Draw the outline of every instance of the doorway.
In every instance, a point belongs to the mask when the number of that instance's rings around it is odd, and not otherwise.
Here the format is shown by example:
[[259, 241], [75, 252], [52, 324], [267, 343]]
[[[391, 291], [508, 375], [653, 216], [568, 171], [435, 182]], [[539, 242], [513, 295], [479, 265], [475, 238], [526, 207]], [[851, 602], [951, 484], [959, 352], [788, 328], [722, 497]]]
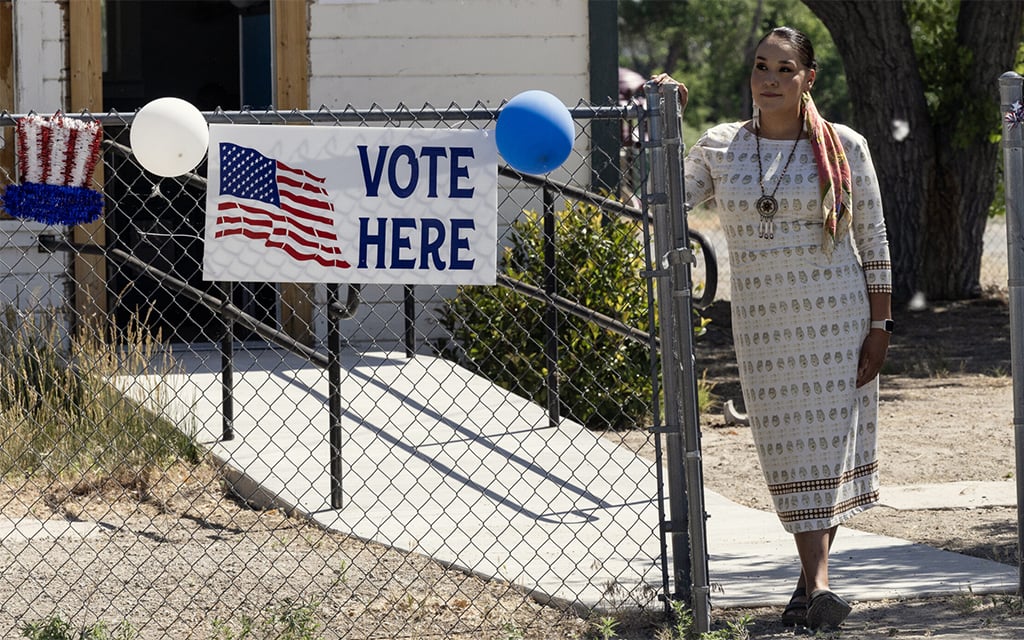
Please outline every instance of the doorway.
[[[130, 114], [156, 98], [171, 96], [184, 99], [203, 111], [271, 108], [273, 101], [271, 8], [269, 0], [106, 0], [104, 4], [103, 110]], [[182, 179], [162, 178], [143, 171], [135, 162], [114, 151], [107, 151], [106, 193], [108, 197], [106, 215], [111, 247], [122, 249], [197, 289], [221, 297], [220, 285], [203, 281], [201, 272], [205, 215], [205, 190]], [[111, 306], [117, 325], [123, 329], [136, 314], [155, 335], [158, 331], [164, 341], [188, 343], [217, 341], [224, 327], [212, 311], [138, 270], [113, 263], [108, 266]], [[233, 287], [233, 302], [256, 319], [275, 327], [279, 325], [277, 286], [267, 283], [240, 283]], [[129, 127], [106, 127], [106, 134], [117, 143], [129, 147]], [[235, 336], [244, 341], [256, 337], [239, 330]], [[194, 173], [206, 177], [205, 160]]]

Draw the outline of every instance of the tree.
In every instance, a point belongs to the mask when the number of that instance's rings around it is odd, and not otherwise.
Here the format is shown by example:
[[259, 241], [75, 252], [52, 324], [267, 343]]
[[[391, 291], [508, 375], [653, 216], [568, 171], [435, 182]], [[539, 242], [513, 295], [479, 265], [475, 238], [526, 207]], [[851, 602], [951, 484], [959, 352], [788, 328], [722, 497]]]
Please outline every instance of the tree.
[[692, 141], [708, 126], [719, 122], [749, 117], [751, 109], [749, 78], [754, 48], [761, 37], [769, 28], [783, 24], [793, 26], [808, 34], [815, 43], [820, 72], [815, 88], [816, 103], [825, 117], [838, 121], [846, 121], [850, 115], [842, 65], [824, 25], [798, 0], [717, 0], [713, 2], [663, 2], [649, 1], [620, 1], [619, 12], [620, 65], [635, 70], [646, 77], [657, 71], [665, 71], [687, 84], [692, 98], [685, 114], [688, 135]]
[[[919, 290], [937, 299], [961, 299], [981, 295], [980, 276], [983, 231], [996, 188], [999, 118], [998, 76], [1013, 66], [1020, 43], [1024, 4], [1021, 0], [919, 0], [907, 3], [884, 0], [803, 0], [829, 30], [843, 60], [853, 112], [853, 124], [869, 141], [882, 192], [893, 260], [895, 300], [904, 302]], [[918, 48], [930, 54], [919, 57], [915, 51], [915, 29]]]

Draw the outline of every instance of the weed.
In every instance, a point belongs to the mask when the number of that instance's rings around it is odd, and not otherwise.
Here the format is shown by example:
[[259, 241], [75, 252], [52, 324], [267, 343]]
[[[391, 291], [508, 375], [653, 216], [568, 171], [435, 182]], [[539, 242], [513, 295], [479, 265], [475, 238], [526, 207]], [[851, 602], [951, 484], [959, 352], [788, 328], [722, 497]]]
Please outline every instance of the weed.
[[750, 636], [748, 628], [752, 623], [752, 618], [748, 615], [737, 620], [727, 621], [724, 628], [697, 634], [694, 628], [694, 619], [692, 613], [682, 601], [672, 601], [672, 625], [657, 637], [662, 640], [749, 640]]
[[[194, 463], [200, 457], [194, 440], [183, 433], [176, 424], [146, 407], [161, 403], [162, 382], [170, 365], [159, 356], [159, 339], [149, 334], [137, 318], [124, 330], [112, 336], [99, 329], [85, 328], [74, 337], [61, 334], [62, 321], [56, 311], [28, 316], [7, 307], [0, 323], [0, 437], [6, 445], [0, 453], [0, 477], [15, 475], [49, 474], [58, 469], [64, 478], [73, 473], [95, 484], [96, 476], [117, 477], [136, 476], [145, 469], [183, 459]], [[116, 386], [118, 380], [136, 379], [127, 393]]]
[[[748, 615], [737, 620], [727, 621], [725, 629], [716, 631], [719, 635], [716, 640], [749, 640], [750, 636], [748, 629], [752, 622], [752, 618]], [[711, 640], [715, 637], [707, 634], [702, 634], [701, 640]]]
[[716, 408], [719, 403], [719, 398], [713, 392], [717, 383], [707, 380], [707, 371], [705, 370], [697, 381], [697, 393], [698, 409], [700, 413], [706, 413]]
[[71, 623], [63, 619], [58, 614], [48, 619], [24, 624], [21, 629], [22, 637], [28, 640], [135, 640], [138, 636], [138, 631], [127, 621], [122, 622], [113, 629], [109, 629], [105, 623], [100, 622], [78, 629], [74, 629]]
[[502, 631], [504, 640], [521, 640], [524, 638], [524, 634], [513, 621], [507, 621], [502, 626]]
[[616, 629], [618, 625], [618, 620], [610, 616], [605, 616], [598, 619], [597, 632], [597, 637], [600, 640], [611, 640], [617, 636]]
[[1024, 598], [1017, 595], [1001, 595], [992, 597], [993, 606], [1003, 610], [1006, 614], [1015, 616], [1024, 615]]
[[955, 611], [962, 615], [968, 615], [977, 611], [983, 604], [982, 598], [976, 596], [969, 585], [967, 592], [959, 591], [952, 599], [952, 604]]
[[316, 640], [320, 638], [319, 633], [323, 627], [319, 619], [319, 603], [313, 600], [301, 601], [288, 598], [274, 606], [259, 619], [243, 614], [239, 619], [237, 630], [223, 620], [215, 620], [212, 625], [214, 640]]
[[313, 601], [299, 602], [287, 599], [273, 610], [270, 617], [270, 624], [275, 633], [273, 637], [283, 640], [304, 640], [317, 637], [317, 633], [322, 626], [317, 620], [318, 603]]
[[672, 608], [673, 620], [673, 624], [671, 628], [672, 638], [681, 640], [688, 637], [692, 633], [694, 621], [693, 616], [683, 601], [673, 600], [670, 603]]

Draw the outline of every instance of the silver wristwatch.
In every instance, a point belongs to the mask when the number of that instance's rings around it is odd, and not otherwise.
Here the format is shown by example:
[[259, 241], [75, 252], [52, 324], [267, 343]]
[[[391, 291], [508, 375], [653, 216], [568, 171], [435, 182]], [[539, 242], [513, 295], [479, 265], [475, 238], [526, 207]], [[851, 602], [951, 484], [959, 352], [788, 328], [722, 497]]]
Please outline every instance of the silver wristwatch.
[[892, 334], [894, 330], [894, 321], [891, 319], [887, 319], [885, 320], [877, 321], [873, 321], [869, 324], [871, 329], [881, 329], [887, 333]]

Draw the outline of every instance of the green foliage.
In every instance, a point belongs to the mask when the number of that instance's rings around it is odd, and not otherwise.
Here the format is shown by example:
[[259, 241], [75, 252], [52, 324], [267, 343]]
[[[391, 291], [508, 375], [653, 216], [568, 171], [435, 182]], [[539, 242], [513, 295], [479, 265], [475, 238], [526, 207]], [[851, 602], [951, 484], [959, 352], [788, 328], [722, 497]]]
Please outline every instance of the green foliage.
[[960, 5], [959, 1], [939, 0], [919, 0], [904, 4], [918, 66], [925, 88], [925, 95], [933, 125], [939, 129], [946, 128], [953, 132], [953, 143], [959, 147], [966, 147], [998, 134], [1002, 121], [991, 117], [995, 107], [986, 95], [976, 95], [968, 89], [966, 82], [968, 74], [978, 73], [972, 52], [957, 43], [957, 19]]
[[213, 637], [217, 640], [316, 640], [321, 637], [319, 633], [324, 627], [319, 618], [319, 603], [313, 600], [303, 601], [285, 599], [258, 618], [246, 615], [241, 616], [236, 628], [222, 620], [215, 620], [213, 624]]
[[754, 620], [749, 616], [744, 616], [736, 620], [726, 621], [723, 628], [698, 634], [694, 627], [695, 623], [692, 613], [685, 602], [674, 600], [670, 602], [671, 608], [671, 625], [665, 628], [663, 633], [658, 635], [658, 639], [671, 640], [749, 640], [750, 634], [748, 628]]
[[842, 61], [827, 29], [799, 0], [718, 0], [714, 2], [661, 2], [654, 0], [636, 0], [619, 3], [620, 65], [634, 69], [646, 77], [656, 72], [664, 71], [686, 84], [690, 91], [690, 100], [685, 113], [687, 145], [692, 145], [698, 135], [713, 124], [748, 118], [751, 111], [749, 78], [754, 48], [764, 33], [776, 26], [792, 26], [806, 33], [814, 44], [819, 67], [814, 89], [815, 102], [824, 116], [832, 121], [847, 122], [851, 115]]
[[71, 623], [64, 620], [58, 615], [45, 620], [25, 623], [21, 628], [22, 637], [28, 640], [133, 640], [139, 637], [137, 630], [129, 622], [122, 622], [111, 630], [103, 621], [77, 629], [72, 628]]
[[[505, 388], [546, 406], [548, 389], [544, 350], [547, 337], [546, 305], [505, 287], [461, 287], [445, 308], [441, 322], [451, 333], [455, 346], [445, 350], [447, 355]], [[560, 295], [642, 331], [649, 331], [647, 284], [641, 274], [646, 264], [641, 234], [634, 222], [607, 217], [592, 205], [575, 204], [556, 214], [557, 256], [556, 271]], [[559, 393], [567, 417], [595, 429], [636, 427], [649, 415], [651, 355], [648, 347], [569, 314], [559, 314], [558, 326], [560, 385]], [[544, 279], [542, 215], [527, 211], [513, 226], [513, 239], [503, 258], [502, 271], [506, 276], [542, 288]]]
[[[988, 139], [995, 145], [1001, 141], [1001, 118], [991, 117], [996, 106], [984, 95], [976, 95], [964, 86], [967, 76], [978, 71], [971, 52], [957, 43], [957, 25], [960, 2], [945, 0], [918, 0], [904, 4], [918, 66], [925, 88], [925, 97], [933, 123], [937, 128], [950, 130], [953, 144], [961, 148], [976, 144], [980, 140]], [[996, 190], [989, 212], [989, 217], [1005, 215], [1005, 188], [1002, 163], [996, 162]], [[1024, 41], [1018, 49], [1014, 68], [1019, 73], [1024, 72]]]
[[604, 616], [599, 619], [596, 631], [596, 637], [600, 640], [611, 640], [617, 637], [616, 629], [619, 623], [618, 620], [610, 616]]
[[39, 473], [64, 476], [88, 473], [106, 475], [182, 459], [196, 462], [198, 455], [194, 442], [171, 422], [147, 407], [159, 400], [159, 384], [146, 391], [145, 403], [132, 399], [114, 384], [119, 377], [150, 371], [154, 366], [156, 342], [141, 330], [141, 323], [133, 323], [119, 341], [107, 340], [98, 332], [83, 331], [78, 337], [62, 336], [58, 329], [62, 324], [56, 313], [25, 316], [8, 307], [0, 324], [0, 436], [5, 444], [0, 453], [0, 477]]

